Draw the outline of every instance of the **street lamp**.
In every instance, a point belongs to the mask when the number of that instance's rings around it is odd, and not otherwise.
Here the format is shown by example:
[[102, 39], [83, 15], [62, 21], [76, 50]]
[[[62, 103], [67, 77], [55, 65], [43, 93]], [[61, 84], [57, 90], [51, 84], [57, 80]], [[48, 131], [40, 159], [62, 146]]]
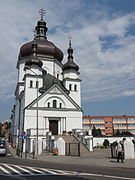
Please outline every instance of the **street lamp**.
[[[38, 101], [37, 99], [36, 108], [36, 137], [37, 143], [36, 141], [37, 154], [38, 156]], [[25, 66], [25, 69], [29, 69], [32, 73], [36, 75], [37, 81], [36, 79], [37, 83], [36, 84], [37, 92], [36, 96], [38, 100], [38, 95], [39, 85], [38, 78], [38, 74], [34, 71], [28, 66]]]

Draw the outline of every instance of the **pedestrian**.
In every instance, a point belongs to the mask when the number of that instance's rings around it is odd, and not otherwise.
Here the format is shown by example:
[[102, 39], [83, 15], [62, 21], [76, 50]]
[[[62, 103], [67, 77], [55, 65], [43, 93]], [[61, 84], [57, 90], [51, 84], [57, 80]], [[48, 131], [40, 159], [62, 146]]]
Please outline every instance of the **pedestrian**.
[[116, 149], [117, 157], [117, 161], [118, 163], [121, 158], [121, 162], [124, 163], [123, 158], [124, 160], [124, 150], [122, 145], [123, 145], [121, 141], [117, 144]]

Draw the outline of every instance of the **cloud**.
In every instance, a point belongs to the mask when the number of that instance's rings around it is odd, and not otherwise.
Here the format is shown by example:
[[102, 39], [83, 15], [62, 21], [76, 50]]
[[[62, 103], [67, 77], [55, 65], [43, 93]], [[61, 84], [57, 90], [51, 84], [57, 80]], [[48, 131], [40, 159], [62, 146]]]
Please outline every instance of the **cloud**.
[[111, 14], [108, 8], [95, 3], [91, 4], [86, 1], [81, 1], [77, 0], [73, 1], [59, 1], [53, 0], [45, 1], [41, 0], [37, 1], [25, 1], [12, 0], [12, 2], [8, 0], [1, 2], [0, 13], [0, 27], [1, 31], [0, 36], [1, 43], [0, 48], [0, 60], [1, 64], [0, 71], [0, 85], [1, 83], [0, 99], [9, 98], [13, 95], [16, 86], [17, 78], [17, 69], [15, 69], [20, 46], [33, 38], [32, 30], [34, 29], [37, 20], [39, 19], [37, 14], [39, 8], [45, 7], [47, 13], [45, 17], [49, 29], [47, 35], [48, 39], [62, 49], [65, 55], [63, 62], [66, 62], [66, 52], [68, 45], [68, 41], [67, 37], [70, 33], [73, 38], [72, 41], [72, 45], [74, 49], [74, 60], [80, 67], [82, 83], [82, 95], [83, 101], [96, 101], [115, 98], [127, 95], [129, 91], [131, 95], [134, 88], [135, 80], [135, 51], [134, 53], [135, 45], [135, 36], [130, 31], [131, 26], [135, 25], [135, 12], [121, 14], [116, 12]]

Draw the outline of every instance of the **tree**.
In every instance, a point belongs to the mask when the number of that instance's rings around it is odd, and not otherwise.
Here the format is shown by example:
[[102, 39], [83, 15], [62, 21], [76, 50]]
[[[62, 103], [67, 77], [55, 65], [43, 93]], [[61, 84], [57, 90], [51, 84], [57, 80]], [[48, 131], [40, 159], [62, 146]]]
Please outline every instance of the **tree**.
[[92, 130], [92, 134], [94, 137], [101, 136], [102, 136], [101, 130], [100, 129], [96, 129], [94, 126]]
[[108, 147], [109, 146], [109, 142], [106, 138], [103, 143], [103, 146]]
[[116, 136], [120, 136], [121, 134], [120, 130], [118, 129], [116, 132]]

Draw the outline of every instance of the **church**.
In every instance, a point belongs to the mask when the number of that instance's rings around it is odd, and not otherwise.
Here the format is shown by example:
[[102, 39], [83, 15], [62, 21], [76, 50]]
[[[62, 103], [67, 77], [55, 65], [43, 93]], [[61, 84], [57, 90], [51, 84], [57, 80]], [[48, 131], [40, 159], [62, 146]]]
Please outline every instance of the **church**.
[[12, 142], [17, 145], [24, 140], [24, 148], [27, 144], [27, 149], [30, 149], [33, 141], [44, 141], [47, 132], [51, 132], [53, 136], [54, 135], [59, 135], [65, 132], [73, 131], [71, 129], [82, 128], [82, 120], [81, 97], [81, 81], [79, 77], [79, 66], [74, 62], [73, 57], [73, 49], [71, 43], [71, 39], [69, 39], [69, 46], [67, 50], [67, 59], [65, 64], [62, 63], [63, 57], [63, 52], [52, 42], [48, 40], [46, 34], [48, 29], [45, 21], [43, 17], [43, 8], [41, 11], [41, 19], [37, 23], [35, 30], [35, 35], [33, 40], [21, 46], [18, 58], [17, 64], [18, 76], [18, 80], [15, 92], [15, 104], [13, 108], [11, 117], [12, 123], [12, 127], [11, 132]]

